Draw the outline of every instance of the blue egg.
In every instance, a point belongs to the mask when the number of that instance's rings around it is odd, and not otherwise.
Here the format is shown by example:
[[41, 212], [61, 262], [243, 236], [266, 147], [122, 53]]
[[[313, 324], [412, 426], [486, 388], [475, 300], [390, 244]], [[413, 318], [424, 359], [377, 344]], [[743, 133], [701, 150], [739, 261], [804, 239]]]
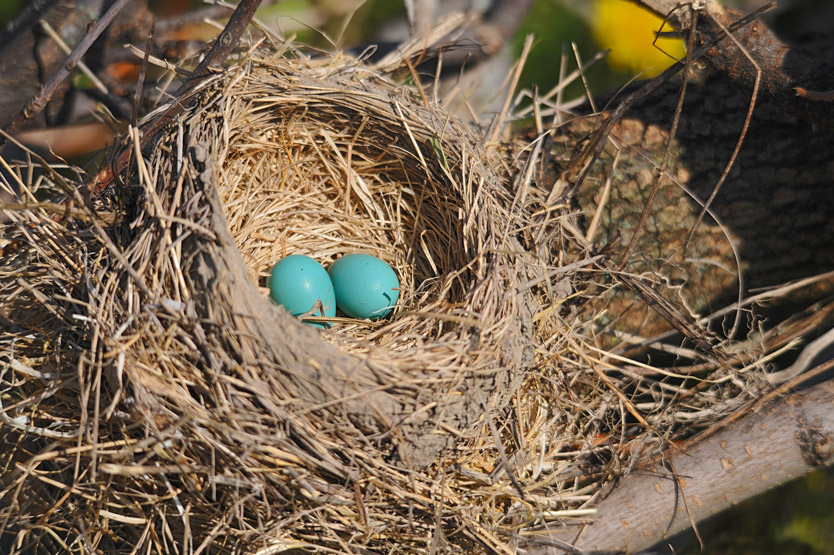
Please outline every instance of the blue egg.
[[399, 296], [399, 282], [396, 274], [390, 266], [379, 258], [365, 254], [351, 254], [336, 260], [330, 267], [328, 271], [333, 284], [337, 307], [349, 317], [377, 319], [387, 316], [396, 304]]
[[[320, 301], [326, 317], [335, 317], [336, 307], [333, 284], [327, 272], [322, 265], [312, 258], [302, 255], [290, 255], [277, 262], [272, 268], [269, 280], [270, 297], [278, 304], [283, 306], [290, 314], [297, 316], [307, 313]], [[318, 322], [309, 322], [313, 325], [327, 328], [329, 324]], [[320, 312], [314, 316], [321, 316]]]

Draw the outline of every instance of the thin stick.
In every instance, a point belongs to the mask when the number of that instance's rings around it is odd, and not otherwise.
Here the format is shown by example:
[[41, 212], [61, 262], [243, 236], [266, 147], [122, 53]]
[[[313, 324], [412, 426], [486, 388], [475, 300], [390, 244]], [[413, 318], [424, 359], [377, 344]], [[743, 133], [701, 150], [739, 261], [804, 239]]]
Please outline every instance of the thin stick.
[[[72, 54], [72, 51], [63, 39], [46, 20], [42, 19], [38, 21], [44, 32], [53, 40], [66, 55]], [[79, 60], [77, 66], [91, 81], [98, 90], [104, 94], [109, 94], [107, 87], [84, 62]]]
[[[208, 54], [174, 94], [173, 96], [181, 100], [184, 95], [196, 87], [208, 73], [210, 68], [221, 66], [238, 42], [240, 37], [251, 21], [257, 8], [262, 0], [242, 0], [233, 13], [225, 28], [217, 38]], [[115, 175], [121, 174], [129, 161], [132, 150], [124, 149], [121, 154], [113, 164], [108, 166], [99, 173], [89, 185], [92, 197], [97, 196], [110, 185]], [[161, 128], [169, 122], [171, 117], [182, 109], [182, 102], [173, 102], [162, 115], [155, 118], [141, 129], [142, 144], [143, 148], [156, 134]]]
[[103, 16], [94, 24], [61, 66], [52, 76], [47, 83], [40, 88], [37, 93], [28, 100], [21, 111], [5, 129], [6, 134], [11, 135], [17, 132], [24, 122], [41, 112], [61, 85], [67, 79], [86, 52], [121, 10], [130, 0], [116, 0]]
[[213, 67], [220, 67], [231, 52], [236, 46], [243, 33], [248, 26], [262, 0], [242, 0], [235, 9], [229, 21], [216, 39], [209, 52], [193, 72], [189, 80], [182, 85], [177, 95], [190, 87], [190, 82], [208, 74], [208, 70]]
[[748, 131], [755, 107], [762, 77], [762, 71], [760, 67], [744, 46], [730, 32], [721, 22], [714, 18], [713, 21], [722, 29], [754, 67], [756, 71], [756, 76], [747, 114], [738, 140], [727, 164], [724, 170], [709, 197], [704, 204], [695, 223], [690, 230], [684, 245], [684, 253], [686, 252], [696, 230], [729, 174], [735, 162]]
[[698, 11], [694, 9], [687, 44], [687, 55], [684, 61], [683, 70], [683, 76], [678, 99], [671, 127], [660, 166], [655, 169], [654, 181], [648, 198], [645, 203], [638, 222], [631, 238], [626, 248], [621, 255], [617, 263], [617, 269], [621, 269], [626, 265], [628, 258], [643, 230], [654, 200], [660, 188], [662, 177], [665, 175], [680, 119], [686, 88], [686, 80], [693, 58], [693, 52], [695, 48], [695, 40], [697, 29]]

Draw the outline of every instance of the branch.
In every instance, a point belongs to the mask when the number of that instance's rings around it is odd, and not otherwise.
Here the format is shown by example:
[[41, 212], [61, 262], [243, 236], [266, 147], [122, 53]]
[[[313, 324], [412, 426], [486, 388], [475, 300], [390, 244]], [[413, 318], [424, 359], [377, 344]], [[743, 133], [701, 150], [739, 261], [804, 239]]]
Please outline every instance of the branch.
[[[834, 111], [826, 100], [831, 97], [826, 94], [803, 94], [804, 91], [834, 91], [834, 63], [823, 53], [815, 55], [785, 43], [759, 20], [751, 24], [743, 26], [733, 33], [741, 45], [761, 69], [761, 91], [777, 99], [785, 110], [812, 123], [834, 128]], [[756, 78], [756, 69], [746, 58], [733, 41], [727, 39], [724, 30], [743, 18], [741, 13], [724, 7], [715, 0], [706, 0], [697, 29], [698, 39], [702, 45], [713, 39], [723, 39], [707, 52], [706, 59], [716, 68], [729, 76], [738, 83], [752, 89]], [[676, 0], [632, 0], [662, 17], [667, 17], [674, 26], [683, 31], [689, 30], [693, 18], [693, 11], [687, 6], [682, 7]]]
[[54, 73], [47, 83], [40, 88], [37, 93], [28, 100], [21, 111], [9, 124], [5, 129], [6, 133], [10, 135], [15, 133], [25, 121], [42, 111], [57, 90], [71, 74], [81, 59], [105, 29], [109, 25], [119, 12], [130, 0], [116, 0], [103, 16], [94, 24], [72, 51], [60, 68]]
[[551, 532], [552, 542], [546, 536], [532, 541], [528, 553], [535, 555], [563, 553], [565, 541], [581, 551], [641, 551], [741, 501], [799, 477], [817, 468], [834, 465], [834, 381], [829, 380], [801, 392], [778, 399], [690, 446], [667, 454], [664, 462], [658, 461], [623, 478], [599, 504], [593, 521], [584, 526], [565, 527]]
[[[262, 0], [243, 0], [237, 6], [227, 24], [216, 39], [209, 52], [193, 72], [189, 80], [193, 81], [206, 76], [212, 67], [220, 67], [231, 52], [236, 46], [243, 33], [248, 26]], [[186, 82], [177, 93], [181, 94], [190, 87], [191, 83]]]
[[[141, 145], [143, 149], [165, 125], [170, 122], [172, 117], [181, 111], [184, 105], [183, 101], [210, 72], [210, 68], [220, 67], [231, 52], [236, 46], [241, 36], [251, 21], [262, 0], [241, 0], [221, 33], [217, 38], [209, 52], [197, 67], [173, 95], [178, 100], [171, 103], [164, 113], [153, 119], [141, 128]], [[121, 175], [128, 164], [132, 153], [131, 149], [124, 149], [114, 163], [102, 169], [89, 186], [93, 197], [97, 196], [111, 184], [115, 175]]]

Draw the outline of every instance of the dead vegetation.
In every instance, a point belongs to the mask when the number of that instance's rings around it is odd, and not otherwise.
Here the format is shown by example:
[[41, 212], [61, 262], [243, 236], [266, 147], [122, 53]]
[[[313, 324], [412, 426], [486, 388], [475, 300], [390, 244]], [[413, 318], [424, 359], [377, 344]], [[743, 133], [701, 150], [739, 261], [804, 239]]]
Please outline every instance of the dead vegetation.
[[[656, 293], [643, 275], [616, 268], [590, 241], [571, 203], [574, 183], [549, 178], [557, 132], [540, 124], [534, 141], [485, 145], [483, 133], [443, 111], [424, 90], [393, 81], [391, 74], [348, 57], [308, 58], [301, 50], [252, 49], [242, 63], [205, 80], [150, 142], [132, 129], [115, 155], [129, 161], [102, 193], [85, 200], [77, 188], [91, 179], [79, 170], [32, 164], [8, 170], [2, 188], [16, 200], [1, 207], [10, 219], [2, 226], [0, 368], [2, 394], [0, 526], [15, 553], [98, 551], [113, 553], [278, 553], [305, 550], [340, 553], [513, 552], [557, 526], [591, 517], [603, 486], [674, 444], [745, 408], [768, 389], [764, 363], [793, 343], [760, 337], [720, 340], [699, 320]], [[309, 254], [324, 263], [356, 250], [376, 254], [394, 265], [402, 285], [400, 306], [381, 326], [339, 318], [325, 332], [303, 325], [269, 302], [262, 288], [270, 264], [286, 254]], [[613, 279], [629, 285], [643, 304], [669, 312], [691, 331], [690, 343], [667, 345], [691, 360], [685, 369], [630, 357], [600, 344], [589, 304]]]

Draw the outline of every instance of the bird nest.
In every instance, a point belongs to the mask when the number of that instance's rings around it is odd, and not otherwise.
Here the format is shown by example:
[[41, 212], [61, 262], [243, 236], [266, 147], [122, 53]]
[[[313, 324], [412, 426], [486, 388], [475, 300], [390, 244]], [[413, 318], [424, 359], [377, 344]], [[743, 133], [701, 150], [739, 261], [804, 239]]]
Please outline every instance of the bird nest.
[[[586, 514], [604, 484], [681, 434], [682, 423], [706, 425], [736, 407], [742, 379], [720, 379], [658, 395], [658, 384], [690, 379], [609, 357], [582, 338], [580, 290], [601, 273], [600, 259], [574, 240], [578, 233], [563, 187], [538, 187], [531, 176], [543, 166], [541, 139], [514, 152], [483, 145], [483, 138], [413, 87], [401, 85], [355, 60], [249, 56], [244, 64], [206, 80], [156, 135], [144, 138], [136, 129], [125, 136], [117, 156], [130, 159], [105, 188], [92, 185], [82, 171], [36, 160], [27, 168], [12, 168], [4, 186], [17, 202], [6, 205], [0, 278], [2, 331], [1, 530], [11, 552], [53, 553], [83, 549], [113, 553], [277, 553], [307, 548], [339, 552], [511, 551], [526, 534]], [[380, 322], [335, 317], [328, 330], [304, 324], [270, 301], [265, 286], [270, 266], [286, 254], [306, 254], [325, 264], [352, 252], [371, 253], [390, 263], [401, 280], [400, 300], [392, 316]], [[150, 120], [170, 115], [163, 106]]]
[[[50, 550], [70, 544], [66, 528], [37, 533], [39, 514], [74, 529], [79, 514], [99, 549], [124, 553], [148, 541], [163, 553], [176, 543], [185, 553], [205, 545], [223, 552], [240, 545], [280, 548], [309, 542], [340, 546], [396, 541], [403, 547], [424, 543], [435, 526], [430, 505], [447, 495], [429, 478], [476, 443], [484, 425], [504, 408], [533, 360], [532, 292], [516, 293], [517, 285], [533, 276], [514, 231], [523, 224], [506, 177], [463, 123], [352, 61], [309, 62], [259, 58], [204, 84], [187, 109], [143, 150], [138, 133], [129, 134], [123, 151], [136, 155], [128, 169], [82, 213], [51, 219], [37, 209], [15, 214], [23, 234], [4, 259], [5, 273], [40, 261], [42, 271], [14, 296], [7, 317], [50, 323], [38, 339], [19, 337], [11, 343], [12, 373], [27, 368], [8, 405], [16, 427], [6, 430], [5, 445], [18, 445], [4, 457], [21, 465], [4, 479], [4, 487], [25, 487], [15, 498], [15, 530], [28, 532], [27, 542]], [[306, 254], [325, 264], [349, 252], [371, 253], [389, 262], [402, 283], [395, 314], [381, 322], [336, 318], [325, 331], [302, 323], [269, 300], [265, 286], [270, 266], [287, 254]], [[32, 186], [31, 195], [43, 194], [59, 174]]]

